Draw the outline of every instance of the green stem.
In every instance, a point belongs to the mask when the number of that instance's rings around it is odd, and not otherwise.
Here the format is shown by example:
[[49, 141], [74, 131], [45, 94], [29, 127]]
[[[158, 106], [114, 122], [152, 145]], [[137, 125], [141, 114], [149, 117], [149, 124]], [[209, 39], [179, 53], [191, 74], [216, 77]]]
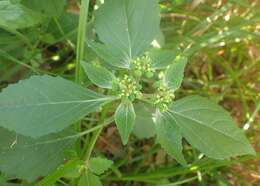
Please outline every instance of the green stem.
[[76, 55], [75, 78], [75, 82], [79, 84], [80, 84], [82, 79], [81, 74], [81, 66], [80, 64], [84, 57], [84, 52], [86, 36], [86, 28], [88, 15], [89, 1], [90, 0], [82, 0], [81, 3], [80, 8], [80, 12], [78, 29], [77, 42]]
[[[81, 0], [80, 10], [79, 21], [77, 37], [76, 55], [75, 74], [75, 83], [80, 84], [81, 84], [82, 79], [81, 70], [81, 66], [80, 64], [83, 59], [84, 55], [84, 50], [86, 35], [86, 30], [87, 20], [88, 14], [89, 0]], [[80, 131], [81, 129], [81, 121], [78, 121], [75, 125], [77, 131]], [[81, 147], [80, 142], [77, 142], [76, 147], [78, 152], [80, 152]]]
[[[121, 177], [110, 176], [103, 179], [105, 180], [114, 181], [141, 181], [145, 182], [154, 180], [159, 179], [166, 178], [189, 173], [194, 173], [198, 171], [198, 169], [202, 172], [206, 172], [210, 170], [225, 166], [229, 166], [235, 163], [237, 163], [252, 159], [254, 159], [260, 156], [259, 152], [258, 154], [257, 152], [256, 156], [246, 156], [239, 159], [228, 161], [222, 161], [214, 163], [213, 162], [209, 160], [205, 161], [206, 160], [201, 160], [201, 163], [199, 162], [192, 164], [185, 168], [181, 167], [175, 167], [156, 170], [152, 172], [149, 172], [137, 175], [124, 175]], [[197, 168], [193, 170], [193, 167], [197, 167]]]
[[85, 161], [87, 164], [87, 166], [90, 159], [92, 152], [95, 146], [97, 140], [103, 128], [102, 126], [101, 128], [100, 128], [94, 132], [93, 131], [93, 135], [91, 139], [90, 140], [86, 153], [85, 157]]
[[3, 56], [7, 59], [16, 63], [29, 69], [36, 73], [38, 73], [38, 70], [31, 66], [19, 60], [18, 60], [12, 56], [11, 56], [6, 52], [0, 49], [0, 56]]
[[24, 67], [31, 70], [32, 71], [37, 74], [45, 74], [56, 75], [50, 72], [45, 71], [40, 69], [38, 69], [30, 65], [29, 65], [26, 63], [12, 56], [5, 51], [0, 49], [0, 56], [2, 56], [7, 59]]
[[74, 44], [70, 41], [69, 37], [65, 37], [66, 35], [66, 34], [63, 29], [59, 21], [55, 16], [53, 19], [58, 29], [62, 36], [63, 38], [64, 36], [66, 40], [69, 45], [74, 48]]
[[[90, 139], [89, 143], [86, 147], [86, 149], [84, 159], [87, 165], [89, 161], [93, 150], [97, 140], [104, 127], [104, 126], [100, 127], [99, 129], [95, 130], [95, 131]], [[108, 123], [105, 120], [106, 115], [108, 110], [107, 108], [104, 108], [104, 110], [101, 115], [101, 123]], [[108, 121], [110, 123], [114, 121], [114, 117], [113, 116], [109, 118]]]
[[62, 36], [66, 35], [65, 34], [57, 18], [58, 17], [54, 17], [53, 19], [58, 29]]
[[198, 179], [198, 176], [194, 176], [190, 178], [188, 178], [183, 180], [168, 184], [158, 185], [161, 186], [171, 186], [182, 185], [182, 184], [190, 182], [195, 180]]

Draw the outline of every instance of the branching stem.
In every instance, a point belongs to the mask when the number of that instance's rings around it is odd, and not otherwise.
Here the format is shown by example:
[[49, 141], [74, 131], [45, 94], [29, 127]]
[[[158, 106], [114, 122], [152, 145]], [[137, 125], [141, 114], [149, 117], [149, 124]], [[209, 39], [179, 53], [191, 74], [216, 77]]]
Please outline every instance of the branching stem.
[[84, 53], [86, 36], [86, 30], [88, 14], [89, 2], [89, 0], [82, 0], [81, 3], [80, 8], [80, 12], [78, 30], [77, 40], [76, 57], [75, 76], [75, 82], [79, 84], [80, 84], [82, 79], [81, 70], [81, 66], [80, 64], [84, 57]]

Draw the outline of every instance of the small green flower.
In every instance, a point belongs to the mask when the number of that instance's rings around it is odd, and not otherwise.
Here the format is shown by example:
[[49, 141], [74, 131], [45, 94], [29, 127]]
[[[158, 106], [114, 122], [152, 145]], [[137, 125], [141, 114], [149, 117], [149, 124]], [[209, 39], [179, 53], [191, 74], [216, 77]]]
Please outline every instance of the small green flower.
[[113, 84], [113, 88], [118, 94], [122, 99], [127, 99], [132, 101], [137, 98], [139, 98], [143, 95], [142, 94], [140, 91], [142, 87], [135, 81], [135, 79], [125, 74], [123, 78], [118, 78]]
[[165, 112], [168, 108], [168, 107], [172, 102], [175, 97], [174, 92], [174, 91], [166, 87], [161, 85], [158, 89], [157, 94], [155, 94], [154, 99], [154, 104], [161, 110], [159, 111]]
[[150, 57], [149, 57], [145, 55], [145, 56], [138, 58], [132, 62], [132, 67], [134, 71], [134, 73], [137, 77], [141, 77], [143, 74], [148, 78], [152, 78], [154, 75], [155, 70], [152, 67], [151, 61]]

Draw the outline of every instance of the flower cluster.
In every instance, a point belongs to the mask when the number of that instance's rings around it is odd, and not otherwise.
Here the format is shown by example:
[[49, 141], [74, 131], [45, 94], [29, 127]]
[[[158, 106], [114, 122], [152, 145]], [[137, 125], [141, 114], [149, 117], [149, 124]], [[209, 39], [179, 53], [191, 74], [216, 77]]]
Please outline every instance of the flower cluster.
[[142, 76], [144, 73], [146, 77], [149, 78], [153, 77], [155, 70], [152, 68], [151, 61], [150, 57], [146, 56], [145, 56], [138, 58], [132, 62], [134, 71], [137, 76]]
[[163, 112], [167, 110], [169, 105], [171, 104], [173, 99], [175, 98], [174, 93], [174, 91], [164, 86], [160, 86], [158, 89], [158, 91], [154, 98], [154, 103], [160, 110], [161, 111]]
[[123, 99], [125, 98], [130, 100], [132, 101], [136, 98], [140, 98], [142, 95], [141, 91], [140, 93], [141, 87], [135, 80], [135, 79], [125, 74], [123, 78], [118, 78], [117, 80], [114, 84], [114, 90], [118, 91], [119, 92], [118, 95]]

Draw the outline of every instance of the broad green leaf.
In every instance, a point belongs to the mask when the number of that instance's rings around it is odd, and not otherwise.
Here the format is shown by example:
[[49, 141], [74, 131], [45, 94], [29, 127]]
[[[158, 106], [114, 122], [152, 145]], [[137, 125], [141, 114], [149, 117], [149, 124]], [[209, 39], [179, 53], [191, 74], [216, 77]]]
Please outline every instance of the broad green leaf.
[[111, 47], [116, 50], [121, 54], [120, 57], [123, 56], [125, 58], [117, 60], [123, 60], [124, 64], [124, 68], [129, 68], [131, 60], [137, 56], [141, 54], [149, 47], [151, 43], [159, 32], [160, 17], [159, 16], [159, 5], [157, 0], [106, 0], [104, 4], [96, 11], [96, 30], [100, 40], [108, 47]]
[[255, 154], [254, 150], [246, 138], [242, 130], [238, 128], [228, 112], [221, 107], [205, 98], [198, 96], [189, 96], [184, 98], [173, 103], [168, 112], [170, 122], [178, 125], [182, 135], [191, 145], [199, 150], [206, 155], [211, 158], [218, 159], [226, 159], [235, 156], [240, 155], [251, 154]]
[[175, 59], [178, 54], [179, 56], [180, 51], [177, 49], [172, 50], [156, 49], [152, 49], [148, 52], [148, 56], [150, 57], [152, 63], [152, 67], [155, 69], [163, 69], [165, 68], [174, 62], [174, 58]]
[[[24, 53], [25, 47], [24, 49], [22, 48], [24, 45], [23, 41], [17, 38], [18, 37], [12, 34], [7, 32], [1, 31], [0, 34], [0, 51], [5, 50], [3, 51], [9, 52], [7, 53], [11, 55], [16, 54], [14, 55], [19, 56]], [[3, 57], [3, 54], [0, 54], [0, 57]], [[5, 60], [1, 60], [2, 62]]]
[[96, 42], [90, 42], [89, 45], [97, 55], [107, 63], [112, 66], [121, 68], [125, 68], [127, 67], [124, 61], [125, 55], [126, 54], [124, 54], [115, 48], [114, 48], [111, 46], [106, 46], [105, 44], [101, 44]]
[[184, 73], [185, 67], [187, 63], [187, 58], [182, 56], [181, 57], [177, 56], [174, 61], [168, 68], [165, 73], [165, 76], [164, 81], [166, 85], [170, 88], [174, 90], [176, 90], [180, 87], [184, 77]]
[[66, 160], [66, 156], [65, 152], [73, 148], [75, 139], [69, 138], [63, 138], [73, 133], [66, 131], [55, 134], [42, 137], [36, 140], [29, 137], [25, 137], [9, 131], [3, 128], [0, 128], [0, 170], [9, 175], [17, 176], [15, 177], [25, 179], [32, 181], [41, 176], [44, 176], [53, 171], [62, 163]]
[[131, 102], [129, 101], [125, 102], [122, 102], [118, 107], [115, 113], [115, 122], [123, 143], [125, 146], [127, 143], [131, 132], [132, 132], [134, 125], [136, 115], [135, 114], [134, 108]]
[[146, 105], [142, 103], [137, 103], [139, 104], [135, 104], [134, 107], [136, 113], [136, 117], [133, 131], [134, 135], [136, 135], [139, 139], [150, 138], [154, 136], [155, 134], [155, 126], [153, 120], [152, 120], [155, 109], [152, 108], [151, 105]]
[[186, 162], [183, 156], [182, 151], [182, 136], [179, 128], [173, 120], [165, 113], [163, 116], [160, 112], [156, 112], [155, 127], [158, 141], [166, 152], [175, 158], [177, 161], [183, 165], [186, 165]]
[[91, 82], [100, 87], [105, 88], [111, 89], [112, 88], [112, 84], [113, 82], [116, 78], [113, 73], [112, 73], [104, 67], [91, 64], [90, 63], [82, 62], [81, 64], [84, 70]]
[[[49, 24], [48, 27], [48, 33], [52, 34], [56, 40], [59, 40], [66, 35], [67, 37], [65, 38], [73, 40], [71, 41], [75, 41], [76, 39], [77, 29], [79, 16], [75, 14], [68, 12], [64, 12], [56, 19], [52, 19]], [[58, 21], [59, 25], [57, 23]]]
[[87, 114], [98, 110], [101, 106], [114, 98], [104, 96], [82, 87], [72, 82], [59, 77], [54, 77], [45, 75], [43, 76], [33, 76], [27, 80], [23, 80], [16, 84], [10, 86], [3, 90], [3, 91], [0, 95], [0, 126], [1, 126], [26, 136], [37, 137], [60, 131], [84, 117]]
[[32, 9], [34, 11], [38, 12], [47, 16], [60, 16], [64, 10], [67, 3], [67, 0], [46, 0], [42, 1], [36, 0], [21, 0], [21, 4], [22, 4], [28, 8]]
[[113, 161], [103, 158], [99, 157], [95, 157], [97, 158], [91, 158], [89, 162], [89, 170], [93, 173], [97, 175], [101, 175], [102, 174], [112, 166], [113, 162]]
[[42, 19], [42, 17], [38, 14], [27, 8], [19, 4], [13, 4], [9, 1], [7, 0], [3, 0], [1, 1], [0, 2], [0, 27], [2, 27], [10, 29], [19, 29], [23, 28], [30, 27], [39, 23]]
[[79, 181], [78, 186], [102, 186], [102, 184], [98, 176], [97, 176], [93, 174], [89, 171], [86, 172], [86, 173], [82, 175]]

